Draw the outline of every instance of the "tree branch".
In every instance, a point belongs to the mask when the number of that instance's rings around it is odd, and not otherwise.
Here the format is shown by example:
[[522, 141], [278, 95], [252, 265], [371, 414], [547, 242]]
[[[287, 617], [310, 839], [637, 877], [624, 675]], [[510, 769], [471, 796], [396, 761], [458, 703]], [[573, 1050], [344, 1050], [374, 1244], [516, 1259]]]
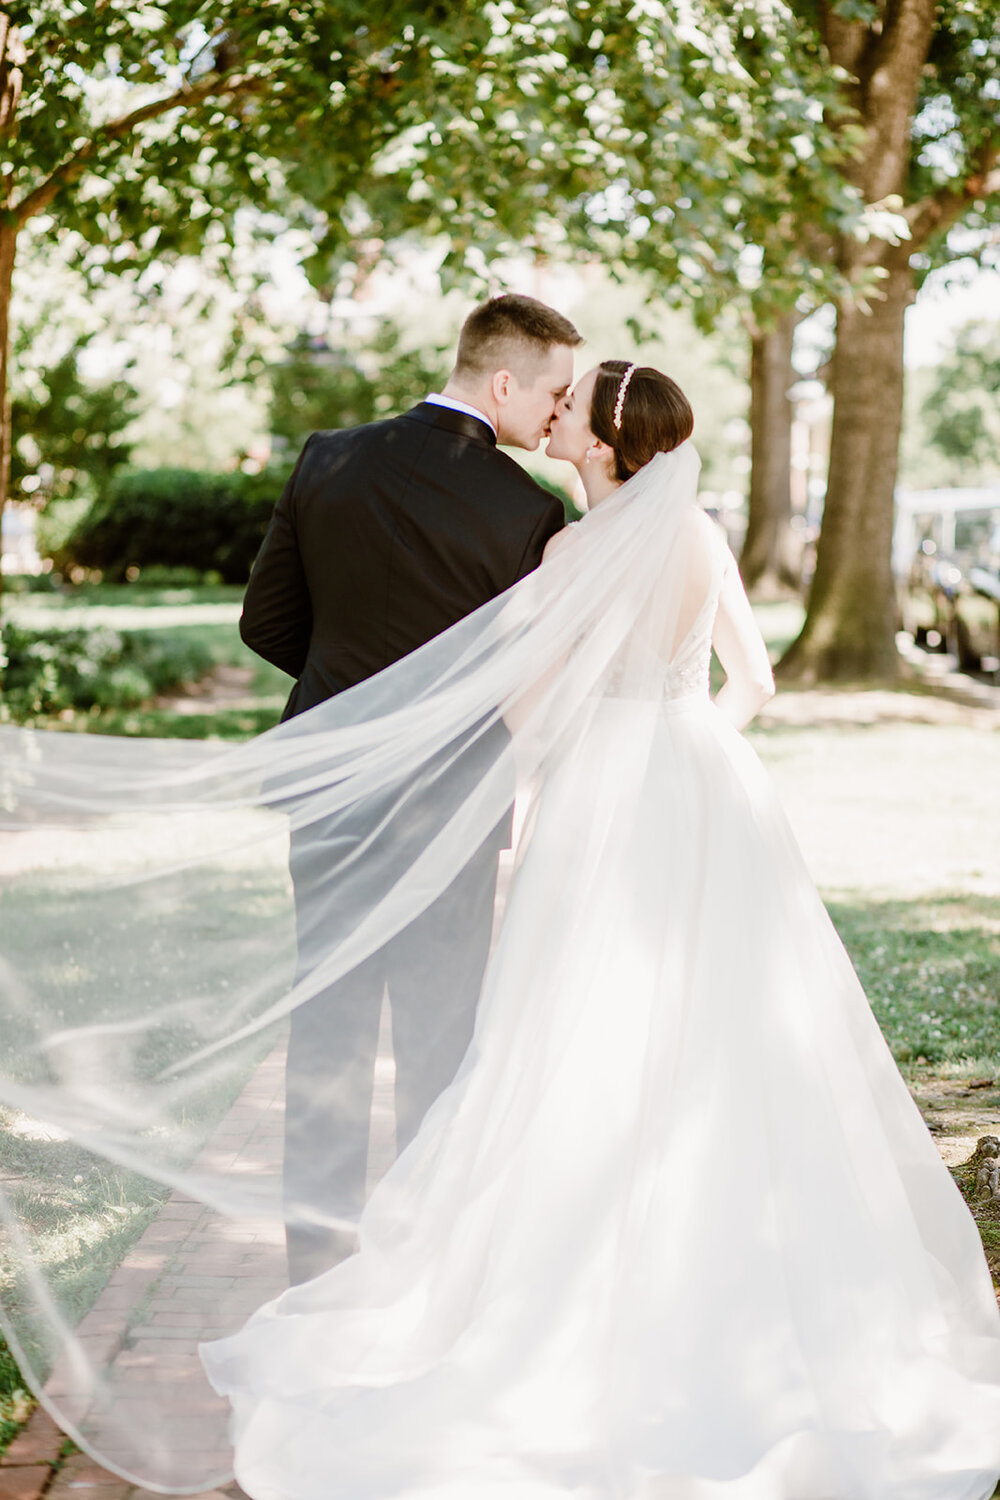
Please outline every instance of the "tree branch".
[[912, 64], [908, 55], [914, 46], [923, 51], [926, 44], [921, 41], [921, 33], [929, 34], [934, 25], [935, 5], [929, 0], [887, 0], [880, 26], [872, 29], [858, 76], [865, 90], [869, 88], [873, 78], [884, 72], [891, 83], [897, 77], [909, 77], [912, 72]]
[[0, 11], [0, 133], [12, 134], [22, 86], [23, 76], [22, 69], [27, 57], [27, 52], [17, 28], [12, 25], [7, 14]]
[[836, 12], [829, 0], [825, 0], [819, 10], [819, 27], [821, 36], [832, 63], [843, 68], [854, 77], [858, 77], [862, 58], [870, 40], [868, 26], [861, 21], [847, 19]]
[[986, 139], [974, 155], [968, 173], [959, 187], [948, 186], [906, 208], [903, 213], [910, 225], [911, 237], [906, 248], [911, 253], [935, 234], [945, 231], [953, 225], [970, 202], [1000, 193], [1000, 171], [996, 168], [1000, 157], [1000, 134]]
[[233, 96], [249, 94], [267, 87], [267, 79], [257, 75], [231, 75], [227, 77], [210, 77], [193, 86], [185, 87], [167, 97], [155, 100], [104, 126], [89, 140], [57, 166], [42, 183], [11, 208], [18, 230], [32, 217], [45, 209], [59, 191], [82, 175], [106, 143], [130, 133], [143, 123], [178, 108], [193, 109], [213, 95], [226, 94]]
[[863, 117], [869, 133], [863, 185], [868, 202], [876, 202], [903, 189], [911, 150], [912, 121], [916, 109], [922, 72], [934, 34], [935, 0], [889, 0], [882, 31], [871, 53], [867, 75], [863, 80]]

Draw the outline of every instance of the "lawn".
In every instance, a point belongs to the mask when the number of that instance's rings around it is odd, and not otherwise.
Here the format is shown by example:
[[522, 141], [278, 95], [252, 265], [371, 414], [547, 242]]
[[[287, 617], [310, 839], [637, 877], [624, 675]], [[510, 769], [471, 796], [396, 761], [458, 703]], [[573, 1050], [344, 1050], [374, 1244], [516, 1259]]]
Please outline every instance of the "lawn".
[[[143, 1087], [230, 1030], [247, 1023], [287, 993], [294, 966], [294, 935], [284, 819], [243, 811], [206, 820], [168, 840], [154, 819], [101, 835], [96, 856], [106, 882], [92, 882], [93, 835], [59, 833], [57, 850], [45, 834], [31, 834], [20, 868], [0, 879], [0, 919], [4, 959], [24, 983], [24, 1004], [9, 990], [0, 1049], [0, 1068], [9, 1079], [44, 1086], [62, 1064], [58, 1041], [37, 1049], [34, 1040], [87, 1026], [85, 1069], [79, 1068], [81, 1042], [71, 1039], [76, 1085], [87, 1093], [87, 1114], [114, 1140], [121, 1106], [132, 1120], [145, 1118], [142, 1149], [167, 1175], [185, 1170], [276, 1038], [275, 1024], [227, 1049], [207, 1068], [179, 1074], [151, 1100]], [[0, 1178], [6, 1211], [27, 1237], [65, 1323], [72, 1327], [92, 1305], [116, 1266], [156, 1213], [170, 1189], [69, 1140], [59, 1118], [39, 1120], [7, 1104], [0, 1106]], [[12, 1245], [0, 1234], [0, 1295], [35, 1369], [50, 1364], [51, 1319], [39, 1316]], [[194, 868], [170, 869], [186, 838], [205, 862]], [[11, 1370], [0, 1365], [0, 1418], [17, 1387]], [[132, 882], [124, 903], [120, 881]]]
[[279, 720], [292, 680], [251, 652], [241, 641], [237, 627], [242, 589], [223, 585], [145, 588], [135, 585], [84, 585], [68, 593], [15, 594], [4, 597], [3, 620], [34, 630], [109, 627], [120, 632], [156, 636], [163, 646], [179, 655], [188, 654], [211, 661], [210, 692], [177, 691], [139, 707], [68, 710], [33, 721], [40, 727], [131, 736], [239, 740], [262, 732]]
[[[982, 1134], [1000, 1134], [1000, 811], [1000, 719], [905, 689], [895, 692], [780, 695], [748, 735], [772, 774], [809, 864], [870, 998], [875, 1015], [947, 1164], [958, 1169]], [[268, 727], [280, 713], [290, 681], [252, 656], [238, 639], [239, 591], [97, 587], [84, 597], [24, 596], [6, 602], [13, 618], [34, 625], [100, 620], [121, 628], [195, 634], [215, 662], [207, 692], [187, 691], [138, 710], [110, 710], [60, 721], [58, 728], [116, 733], [240, 739]], [[88, 1175], [100, 1169], [93, 1161], [81, 1172], [67, 1158], [36, 1210], [57, 1258], [62, 1255], [68, 1295], [81, 1308], [156, 1207], [142, 1184], [116, 1184], [116, 1213], [106, 1212], [109, 1193]], [[762, 606], [758, 617], [773, 649], [793, 637], [801, 612], [792, 604]], [[1000, 1216], [994, 1206], [973, 1206], [995, 1278], [1000, 1285]], [[95, 1191], [92, 1241], [60, 1244], [60, 1203], [84, 1223], [90, 1191]], [[0, 1430], [20, 1413], [16, 1371], [0, 1350]], [[51, 1154], [22, 1140], [5, 1148], [5, 1162], [27, 1160], [36, 1186]], [[260, 890], [260, 900], [276, 899], [275, 891]], [[17, 901], [29, 900], [32, 891], [22, 887]]]

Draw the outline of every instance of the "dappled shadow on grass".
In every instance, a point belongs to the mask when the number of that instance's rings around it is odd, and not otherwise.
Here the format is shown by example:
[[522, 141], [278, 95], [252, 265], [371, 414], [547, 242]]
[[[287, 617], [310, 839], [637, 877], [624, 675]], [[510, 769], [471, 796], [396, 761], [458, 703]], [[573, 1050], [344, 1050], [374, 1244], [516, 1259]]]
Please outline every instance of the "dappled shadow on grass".
[[[217, 859], [120, 889], [98, 885], [84, 866], [30, 869], [0, 891], [4, 973], [0, 1068], [13, 1093], [0, 1107], [0, 1186], [8, 1212], [26, 1238], [66, 1322], [73, 1326], [87, 1310], [170, 1191], [165, 1185], [186, 1171], [284, 1026], [278, 1018], [199, 1064], [190, 1062], [202, 1049], [253, 1024], [287, 993], [294, 968], [294, 927], [285, 840], [268, 837], [269, 822], [259, 837], [234, 852], [228, 838]], [[22, 1269], [10, 1244], [0, 1244], [0, 1296], [36, 1369], [47, 1364], [46, 1329], [26, 1295]], [[90, 1150], [68, 1139], [67, 1122], [89, 1131]], [[137, 839], [134, 874], [142, 872], [142, 841]], [[48, 1103], [47, 1086], [59, 1083], [58, 1105]], [[42, 1092], [24, 1097], [15, 1090], [35, 1084]]]
[[[48, 1290], [66, 1324], [73, 1327], [91, 1307], [133, 1244], [155, 1217], [170, 1194], [170, 1188], [117, 1166], [68, 1140], [41, 1134], [24, 1138], [25, 1118], [16, 1111], [0, 1107], [0, 1186], [8, 1212], [27, 1239], [36, 1263], [44, 1272]], [[0, 1296], [6, 1317], [15, 1326], [21, 1351], [34, 1371], [47, 1371], [59, 1348], [60, 1334], [40, 1313], [26, 1282], [24, 1265], [11, 1247], [0, 1248]]]
[[1000, 1134], [1000, 897], [973, 894], [936, 896], [907, 901], [830, 902], [830, 912], [858, 972], [883, 1033], [978, 1225], [995, 1284], [1000, 1288], [1000, 1206], [976, 1195], [974, 1173], [962, 1168], [982, 1134]]
[[[275, 819], [255, 838], [255, 825], [247, 824], [247, 844], [231, 849], [244, 824], [223, 824], [218, 856], [196, 866], [171, 867], [183, 850], [172, 844], [147, 856], [137, 833], [134, 863], [111, 884], [80, 865], [21, 871], [16, 881], [0, 888], [0, 921], [4, 932], [3, 955], [10, 982], [5, 985], [0, 1063], [7, 1078], [46, 1080], [82, 1065], [83, 1048], [90, 1048], [86, 1064], [91, 1085], [102, 1063], [120, 1088], [145, 1082], [209, 1042], [253, 1020], [288, 989], [294, 964], [294, 916], [282, 820]], [[184, 1099], [186, 1119], [198, 1117], [193, 1092]], [[55, 1045], [60, 1034], [73, 1032], [64, 1050]]]
[[779, 685], [776, 697], [768, 703], [754, 722], [754, 732], [759, 734], [780, 731], [856, 728], [868, 729], [897, 724], [935, 726], [962, 726], [984, 729], [1000, 729], [1000, 694], [976, 703], [965, 697], [940, 692], [919, 683], [901, 682], [890, 686], [854, 685], [847, 684], [800, 690]]
[[1000, 1069], [1000, 896], [969, 894], [922, 897], [914, 900], [829, 902], [829, 911], [855, 965], [882, 1030], [899, 1065], [919, 1062], [948, 1070], [949, 1076]]

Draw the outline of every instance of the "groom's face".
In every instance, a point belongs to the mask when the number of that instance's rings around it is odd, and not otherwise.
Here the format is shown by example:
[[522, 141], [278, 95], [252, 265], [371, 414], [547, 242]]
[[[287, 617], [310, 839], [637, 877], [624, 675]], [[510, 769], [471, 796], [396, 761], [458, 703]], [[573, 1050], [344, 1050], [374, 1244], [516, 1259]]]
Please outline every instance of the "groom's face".
[[520, 371], [511, 370], [506, 386], [506, 397], [499, 409], [499, 442], [532, 451], [546, 438], [557, 406], [569, 388], [573, 373], [573, 352], [568, 346], [553, 345], [541, 360], [527, 361]]

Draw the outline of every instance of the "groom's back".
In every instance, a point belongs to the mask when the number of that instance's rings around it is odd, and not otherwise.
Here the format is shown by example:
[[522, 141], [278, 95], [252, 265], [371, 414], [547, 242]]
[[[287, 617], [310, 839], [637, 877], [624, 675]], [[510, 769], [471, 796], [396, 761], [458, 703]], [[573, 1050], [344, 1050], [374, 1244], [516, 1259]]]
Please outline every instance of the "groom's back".
[[496, 596], [538, 565], [546, 541], [564, 524], [561, 504], [496, 447], [490, 429], [471, 415], [424, 402], [402, 417], [355, 429], [315, 433], [309, 441], [277, 506], [247, 591], [240, 634], [255, 651], [298, 678], [286, 709], [287, 718], [382, 670]]

